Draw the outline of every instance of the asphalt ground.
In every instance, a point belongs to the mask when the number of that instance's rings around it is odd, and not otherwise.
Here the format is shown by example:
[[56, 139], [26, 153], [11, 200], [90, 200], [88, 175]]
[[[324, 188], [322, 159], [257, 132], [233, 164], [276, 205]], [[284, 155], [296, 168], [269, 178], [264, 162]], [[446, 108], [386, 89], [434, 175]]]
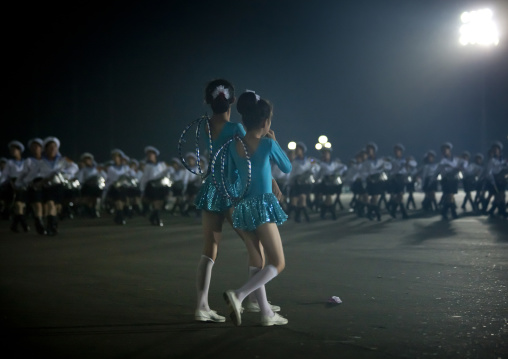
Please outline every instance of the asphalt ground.
[[[343, 358], [508, 358], [508, 221], [463, 213], [454, 221], [443, 221], [439, 215], [411, 211], [409, 220], [393, 219], [385, 213], [381, 222], [358, 218], [344, 210], [337, 220], [320, 220], [318, 214], [312, 214], [310, 223], [286, 222], [280, 229], [286, 257], [286, 269], [267, 286], [269, 301], [282, 307], [281, 314], [288, 318], [290, 324], [279, 327], [260, 327], [258, 313], [244, 313], [242, 326], [236, 328], [228, 319], [224, 324], [194, 322], [196, 269], [202, 246], [200, 220], [164, 214], [165, 227], [151, 227], [146, 218], [136, 217], [123, 226], [114, 225], [109, 215], [97, 220], [78, 218], [60, 222], [60, 234], [54, 237], [41, 237], [32, 232], [14, 234], [9, 231], [7, 222], [0, 222], [0, 297], [3, 358]], [[212, 308], [226, 316], [227, 308], [222, 296], [224, 290], [241, 287], [247, 277], [247, 260], [244, 245], [227, 224], [219, 255], [213, 270], [209, 301]], [[330, 296], [339, 296], [343, 304], [328, 304]]]

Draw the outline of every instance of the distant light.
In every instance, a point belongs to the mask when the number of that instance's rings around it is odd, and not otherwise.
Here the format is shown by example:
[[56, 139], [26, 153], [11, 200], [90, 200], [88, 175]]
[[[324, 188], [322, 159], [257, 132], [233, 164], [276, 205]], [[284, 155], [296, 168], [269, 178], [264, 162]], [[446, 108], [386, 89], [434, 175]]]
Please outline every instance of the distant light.
[[323, 135], [319, 136], [318, 140], [320, 144], [324, 144], [329, 141], [328, 140], [327, 136]]
[[462, 23], [468, 23], [470, 20], [470, 13], [468, 12], [463, 12], [461, 15], [461, 19]]
[[317, 151], [318, 150], [321, 150], [323, 147], [324, 146], [320, 143], [316, 143], [315, 147]]
[[330, 142], [326, 142], [324, 145], [324, 147], [329, 148], [331, 148], [332, 147]]
[[460, 34], [459, 43], [464, 46], [471, 44], [472, 45], [476, 44], [481, 45], [488, 46], [492, 45], [497, 46], [499, 43], [499, 33], [496, 25], [493, 20], [493, 12], [489, 9], [483, 9], [469, 12], [463, 12], [460, 17], [462, 24], [460, 28]]
[[288, 149], [291, 150], [295, 150], [297, 145], [296, 142], [292, 141], [288, 143]]

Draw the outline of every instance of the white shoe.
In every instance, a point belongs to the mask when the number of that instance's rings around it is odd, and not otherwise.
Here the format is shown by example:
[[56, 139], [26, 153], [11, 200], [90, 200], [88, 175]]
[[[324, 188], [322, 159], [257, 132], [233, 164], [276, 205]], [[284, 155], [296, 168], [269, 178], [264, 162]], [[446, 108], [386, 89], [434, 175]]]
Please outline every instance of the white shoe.
[[230, 317], [236, 327], [241, 325], [241, 311], [242, 307], [241, 304], [233, 290], [229, 290], [225, 292], [224, 292], [223, 296], [230, 310]]
[[[250, 301], [247, 301], [243, 307], [242, 309], [242, 313], [244, 311], [246, 312], [257, 313], [261, 311], [260, 308], [259, 304], [256, 302], [254, 303]], [[280, 307], [276, 305], [273, 305], [270, 303], [269, 302], [270, 308], [273, 312], [278, 312], [282, 309]]]
[[207, 322], [225, 322], [225, 317], [218, 315], [216, 311], [212, 310], [207, 311], [205, 310], [201, 310], [197, 309], [195, 312], [195, 319], [196, 321]]
[[280, 315], [276, 313], [275, 312], [273, 317], [267, 316], [262, 316], [261, 319], [261, 325], [264, 326], [282, 325], [286, 325], [288, 322], [288, 320]]

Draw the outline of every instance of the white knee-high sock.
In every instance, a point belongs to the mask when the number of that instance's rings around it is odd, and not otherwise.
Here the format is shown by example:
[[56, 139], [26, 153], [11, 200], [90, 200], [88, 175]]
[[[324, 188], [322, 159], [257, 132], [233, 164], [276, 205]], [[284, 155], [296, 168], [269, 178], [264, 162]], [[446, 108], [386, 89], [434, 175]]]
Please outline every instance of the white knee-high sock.
[[[261, 268], [253, 266], [249, 266], [248, 269], [249, 279], [251, 278], [261, 270]], [[254, 303], [258, 302], [254, 291], [253, 293], [249, 294], [247, 299], [251, 302]]]
[[[234, 292], [241, 303], [245, 298], [248, 295], [263, 286], [278, 275], [277, 269], [272, 265], [267, 265], [261, 270], [251, 278], [239, 289]], [[265, 301], [266, 299], [266, 293], [265, 295]]]
[[202, 255], [199, 262], [197, 270], [197, 278], [196, 282], [197, 294], [197, 309], [209, 311], [210, 309], [208, 303], [208, 294], [211, 278], [211, 274], [214, 261], [210, 258], [204, 255]]
[[[267, 300], [266, 290], [264, 285], [263, 285], [251, 293], [248, 297], [250, 301], [254, 303], [257, 302], [259, 305], [262, 315], [267, 316], [273, 316], [273, 312], [271, 309], [270, 305]], [[249, 273], [251, 278], [259, 272], [261, 268], [251, 266], [249, 269]]]

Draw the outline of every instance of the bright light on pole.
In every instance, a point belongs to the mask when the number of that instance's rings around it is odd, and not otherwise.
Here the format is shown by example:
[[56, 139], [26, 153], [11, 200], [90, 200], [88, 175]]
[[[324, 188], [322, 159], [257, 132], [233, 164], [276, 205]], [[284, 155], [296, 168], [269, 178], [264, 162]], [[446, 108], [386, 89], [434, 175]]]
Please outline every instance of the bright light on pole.
[[328, 140], [327, 136], [323, 135], [322, 135], [320, 136], [319, 136], [318, 140], [320, 144], [324, 144], [328, 142]]
[[460, 34], [459, 43], [464, 46], [470, 45], [497, 46], [499, 43], [499, 34], [498, 29], [493, 19], [493, 12], [489, 9], [483, 9], [467, 12], [463, 12], [460, 17], [462, 24], [460, 28]]
[[[494, 16], [493, 11], [487, 8], [476, 10], [462, 13], [460, 17], [461, 22], [459, 43], [464, 46], [473, 45], [479, 45], [484, 47], [495, 46], [499, 45], [499, 33], [498, 28], [494, 21]], [[486, 114], [486, 77], [484, 72], [482, 81], [481, 118], [480, 132], [481, 144], [481, 148], [484, 149], [486, 145], [486, 121], [487, 123]]]
[[296, 142], [292, 141], [288, 143], [288, 149], [291, 150], [295, 150], [297, 145]]
[[325, 148], [331, 148], [331, 143], [330, 142], [326, 142], [324, 145]]
[[323, 147], [324, 146], [320, 143], [316, 143], [315, 147], [317, 151], [318, 150], [321, 150]]

